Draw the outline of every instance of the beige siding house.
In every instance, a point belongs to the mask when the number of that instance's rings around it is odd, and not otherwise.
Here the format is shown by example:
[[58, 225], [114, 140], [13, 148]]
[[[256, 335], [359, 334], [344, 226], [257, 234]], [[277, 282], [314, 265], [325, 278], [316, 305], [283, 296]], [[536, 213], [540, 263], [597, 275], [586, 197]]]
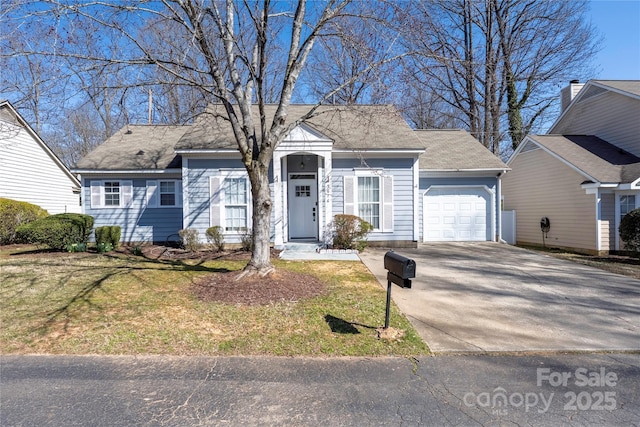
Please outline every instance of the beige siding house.
[[0, 101], [0, 197], [27, 202], [40, 206], [51, 214], [64, 213], [80, 213], [80, 183], [75, 177], [20, 115], [8, 101]]
[[[640, 206], [640, 81], [593, 81], [583, 85], [573, 81], [563, 92], [563, 111], [547, 135], [527, 135], [506, 164], [513, 170], [503, 178], [504, 209], [517, 211], [517, 242], [521, 244], [543, 245], [566, 248], [591, 253], [603, 253], [624, 249], [617, 231], [622, 217], [628, 212]], [[551, 225], [547, 232], [542, 231], [540, 220], [547, 217]]]

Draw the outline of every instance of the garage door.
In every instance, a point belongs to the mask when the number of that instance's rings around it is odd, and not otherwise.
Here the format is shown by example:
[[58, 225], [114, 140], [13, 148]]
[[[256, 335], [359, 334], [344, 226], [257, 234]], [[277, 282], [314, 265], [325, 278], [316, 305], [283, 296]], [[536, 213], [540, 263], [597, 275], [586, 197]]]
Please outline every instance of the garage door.
[[478, 188], [460, 189], [430, 189], [424, 197], [423, 211], [423, 241], [483, 241], [490, 240], [487, 229], [491, 206], [489, 194], [483, 189]]

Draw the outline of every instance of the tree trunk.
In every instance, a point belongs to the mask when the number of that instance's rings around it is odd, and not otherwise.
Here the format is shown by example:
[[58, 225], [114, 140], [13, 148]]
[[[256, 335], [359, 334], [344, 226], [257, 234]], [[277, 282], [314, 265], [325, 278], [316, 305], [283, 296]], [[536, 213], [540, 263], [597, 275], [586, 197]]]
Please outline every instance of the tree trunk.
[[263, 276], [275, 271], [270, 259], [270, 222], [272, 207], [272, 202], [269, 184], [268, 165], [264, 165], [259, 161], [256, 160], [252, 162], [248, 171], [251, 185], [253, 213], [252, 218], [252, 256], [239, 278], [256, 273]]

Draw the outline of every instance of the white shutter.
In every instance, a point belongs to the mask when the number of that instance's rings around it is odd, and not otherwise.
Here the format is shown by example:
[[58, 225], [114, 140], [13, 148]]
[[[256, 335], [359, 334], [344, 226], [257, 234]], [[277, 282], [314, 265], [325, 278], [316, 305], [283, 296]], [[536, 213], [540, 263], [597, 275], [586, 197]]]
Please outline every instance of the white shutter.
[[343, 196], [344, 202], [343, 210], [344, 214], [355, 215], [355, 181], [355, 176], [344, 176], [344, 192]]
[[222, 226], [222, 218], [221, 211], [222, 207], [221, 203], [222, 181], [220, 177], [210, 177], [210, 226]]
[[383, 184], [382, 199], [383, 205], [382, 230], [384, 232], [393, 232], [393, 177], [389, 175], [390, 176], [382, 176]]
[[176, 180], [175, 186], [176, 196], [176, 207], [182, 207], [183, 203], [182, 185], [182, 181], [180, 180]]
[[92, 180], [90, 185], [91, 203], [91, 208], [99, 208], [103, 207], [102, 204], [102, 181]]
[[158, 181], [156, 180], [146, 180], [146, 202], [148, 208], [155, 208], [159, 206], [159, 202]]
[[122, 181], [121, 183], [122, 195], [122, 201], [121, 206], [126, 208], [131, 207], [133, 195], [133, 184], [131, 180], [126, 180], [128, 181]]

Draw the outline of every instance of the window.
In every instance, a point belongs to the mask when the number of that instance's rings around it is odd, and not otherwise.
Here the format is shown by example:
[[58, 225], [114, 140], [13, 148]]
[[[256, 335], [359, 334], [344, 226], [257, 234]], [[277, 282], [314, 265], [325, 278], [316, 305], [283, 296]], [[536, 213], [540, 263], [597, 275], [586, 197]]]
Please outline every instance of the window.
[[113, 206], [118, 207], [120, 204], [120, 181], [104, 181], [104, 206]]
[[160, 206], [176, 206], [176, 181], [160, 181]]
[[393, 176], [390, 174], [384, 174], [384, 170], [356, 170], [354, 175], [344, 175], [344, 205], [343, 209], [344, 213], [358, 216], [371, 224], [374, 228], [374, 232], [394, 232], [394, 193]]
[[628, 213], [635, 209], [636, 202], [635, 197], [635, 195], [621, 195], [620, 198], [620, 220]]
[[130, 208], [133, 194], [133, 182], [130, 180], [91, 180], [90, 185], [90, 209], [101, 208]]
[[182, 188], [180, 180], [146, 180], [147, 204], [147, 208], [172, 207], [182, 207]]
[[380, 229], [380, 216], [381, 208], [380, 185], [380, 177], [376, 176], [361, 176], [357, 178], [358, 208], [357, 215], [372, 225], [374, 229]]
[[225, 204], [224, 211], [224, 223], [225, 231], [237, 232], [247, 230], [248, 190], [247, 179], [243, 177], [227, 177], [224, 182], [224, 200]]

